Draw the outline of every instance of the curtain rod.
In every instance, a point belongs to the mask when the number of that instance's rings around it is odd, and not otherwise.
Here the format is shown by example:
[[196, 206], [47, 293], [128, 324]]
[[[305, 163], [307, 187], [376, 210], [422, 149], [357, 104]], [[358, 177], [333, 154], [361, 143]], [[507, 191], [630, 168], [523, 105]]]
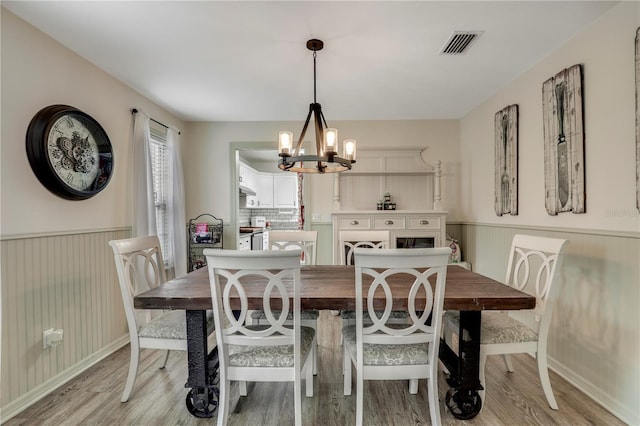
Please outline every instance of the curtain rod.
[[[158, 121], [150, 117], [149, 118], [150, 120], [168, 129], [169, 129], [169, 126], [165, 125], [165, 124]], [[131, 111], [132, 114], [135, 114], [139, 112], [140, 111], [136, 108], [132, 108]], [[179, 129], [175, 129], [177, 130], [179, 135], [181, 135], [181, 131]]]

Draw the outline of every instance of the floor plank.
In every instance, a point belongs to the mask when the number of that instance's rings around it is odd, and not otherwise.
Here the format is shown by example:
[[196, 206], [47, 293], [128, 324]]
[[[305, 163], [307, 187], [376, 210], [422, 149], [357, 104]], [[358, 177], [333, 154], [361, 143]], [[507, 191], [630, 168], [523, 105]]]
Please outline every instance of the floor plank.
[[[143, 350], [134, 392], [128, 403], [119, 403], [128, 370], [129, 350], [128, 345], [5, 423], [6, 426], [25, 425], [211, 425], [215, 419], [199, 419], [191, 416], [185, 408], [187, 363], [186, 354], [173, 352], [166, 369], [159, 369], [163, 355], [161, 351]], [[441, 372], [439, 379], [439, 395], [442, 420], [445, 425], [461, 424], [478, 425], [623, 425], [623, 423], [555, 373], [551, 372], [551, 381], [560, 410], [554, 411], [549, 408], [539, 383], [535, 360], [527, 355], [513, 356], [514, 373], [507, 373], [501, 357], [489, 357], [486, 374], [488, 385], [487, 400], [482, 412], [476, 418], [466, 421], [457, 420], [446, 410], [444, 402], [447, 385]], [[303, 425], [346, 425], [355, 423], [355, 382], [352, 396], [343, 397], [342, 370], [342, 353], [339, 344], [340, 318], [322, 310], [318, 330], [319, 356], [318, 374], [314, 381], [314, 398], [303, 398]], [[364, 398], [365, 410], [365, 425], [430, 425], [426, 382], [421, 380], [418, 395], [410, 395], [405, 381], [379, 381], [365, 382]], [[240, 397], [236, 386], [232, 385], [230, 425], [280, 425], [293, 424], [293, 385], [289, 383], [251, 383], [248, 397]]]

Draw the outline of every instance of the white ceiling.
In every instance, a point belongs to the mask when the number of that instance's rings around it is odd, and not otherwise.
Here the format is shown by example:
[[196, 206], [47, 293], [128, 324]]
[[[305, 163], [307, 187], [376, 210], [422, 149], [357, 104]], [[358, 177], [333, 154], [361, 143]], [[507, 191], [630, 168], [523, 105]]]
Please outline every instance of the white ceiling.
[[[186, 121], [244, 121], [303, 120], [313, 99], [313, 58], [305, 43], [310, 38], [321, 38], [326, 44], [317, 59], [318, 76], [317, 101], [322, 104], [327, 121], [336, 120], [429, 119], [460, 118], [591, 23], [617, 2], [609, 1], [409, 1], [357, 1], [353, 2], [331, 1], [235, 1], [1, 1], [3, 6], [145, 96]], [[480, 30], [485, 31], [465, 55], [443, 56], [438, 54], [452, 33], [461, 30]]]

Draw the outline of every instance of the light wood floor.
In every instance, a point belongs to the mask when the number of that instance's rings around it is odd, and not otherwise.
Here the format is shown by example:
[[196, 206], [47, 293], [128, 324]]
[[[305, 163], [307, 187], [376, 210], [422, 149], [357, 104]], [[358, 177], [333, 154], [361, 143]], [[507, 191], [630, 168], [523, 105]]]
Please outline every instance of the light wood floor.
[[[144, 350], [134, 392], [128, 403], [120, 403], [120, 397], [127, 373], [129, 360], [129, 347], [127, 346], [7, 422], [6, 426], [23, 425], [194, 425], [215, 424], [215, 419], [198, 419], [190, 415], [185, 407], [186, 353], [172, 353], [166, 370], [158, 370], [162, 356], [160, 351]], [[551, 381], [560, 410], [556, 411], [549, 409], [539, 383], [534, 359], [527, 355], [514, 356], [515, 373], [506, 373], [501, 357], [490, 357], [487, 363], [488, 392], [485, 408], [476, 418], [464, 422], [456, 419], [445, 409], [444, 400], [447, 386], [442, 373], [439, 380], [440, 408], [443, 424], [500, 425], [619, 425], [624, 424], [556, 374], [551, 373]], [[343, 396], [341, 365], [342, 356], [339, 344], [340, 319], [323, 310], [319, 323], [319, 371], [314, 383], [314, 398], [303, 398], [303, 423], [310, 425], [349, 425], [355, 423], [355, 383], [351, 397]], [[421, 380], [418, 395], [409, 395], [407, 383], [403, 381], [365, 382], [365, 425], [423, 425], [430, 424], [425, 382]], [[278, 425], [293, 424], [293, 385], [284, 383], [250, 383], [248, 396], [240, 398], [234, 384], [231, 396], [231, 407], [235, 407], [228, 422], [232, 425]]]

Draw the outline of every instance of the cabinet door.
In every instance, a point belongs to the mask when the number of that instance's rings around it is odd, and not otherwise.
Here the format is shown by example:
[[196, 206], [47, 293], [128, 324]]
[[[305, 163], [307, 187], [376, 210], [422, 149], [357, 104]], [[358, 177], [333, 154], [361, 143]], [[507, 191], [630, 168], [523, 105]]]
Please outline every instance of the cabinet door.
[[256, 192], [256, 195], [246, 195], [245, 204], [245, 208], [257, 208], [259, 203], [258, 204], [257, 186], [258, 180], [256, 171], [250, 167], [240, 162], [239, 167], [239, 175], [240, 185], [244, 186]]
[[272, 208], [274, 205], [274, 178], [273, 174], [267, 173], [258, 173], [257, 197], [258, 199], [257, 206], [260, 208]]
[[280, 174], [274, 175], [273, 183], [274, 189], [273, 206], [276, 208], [293, 208], [297, 207], [297, 175], [292, 173], [290, 175]]
[[249, 188], [255, 191], [255, 172], [251, 168], [241, 162], [239, 165], [239, 180], [240, 184]]

